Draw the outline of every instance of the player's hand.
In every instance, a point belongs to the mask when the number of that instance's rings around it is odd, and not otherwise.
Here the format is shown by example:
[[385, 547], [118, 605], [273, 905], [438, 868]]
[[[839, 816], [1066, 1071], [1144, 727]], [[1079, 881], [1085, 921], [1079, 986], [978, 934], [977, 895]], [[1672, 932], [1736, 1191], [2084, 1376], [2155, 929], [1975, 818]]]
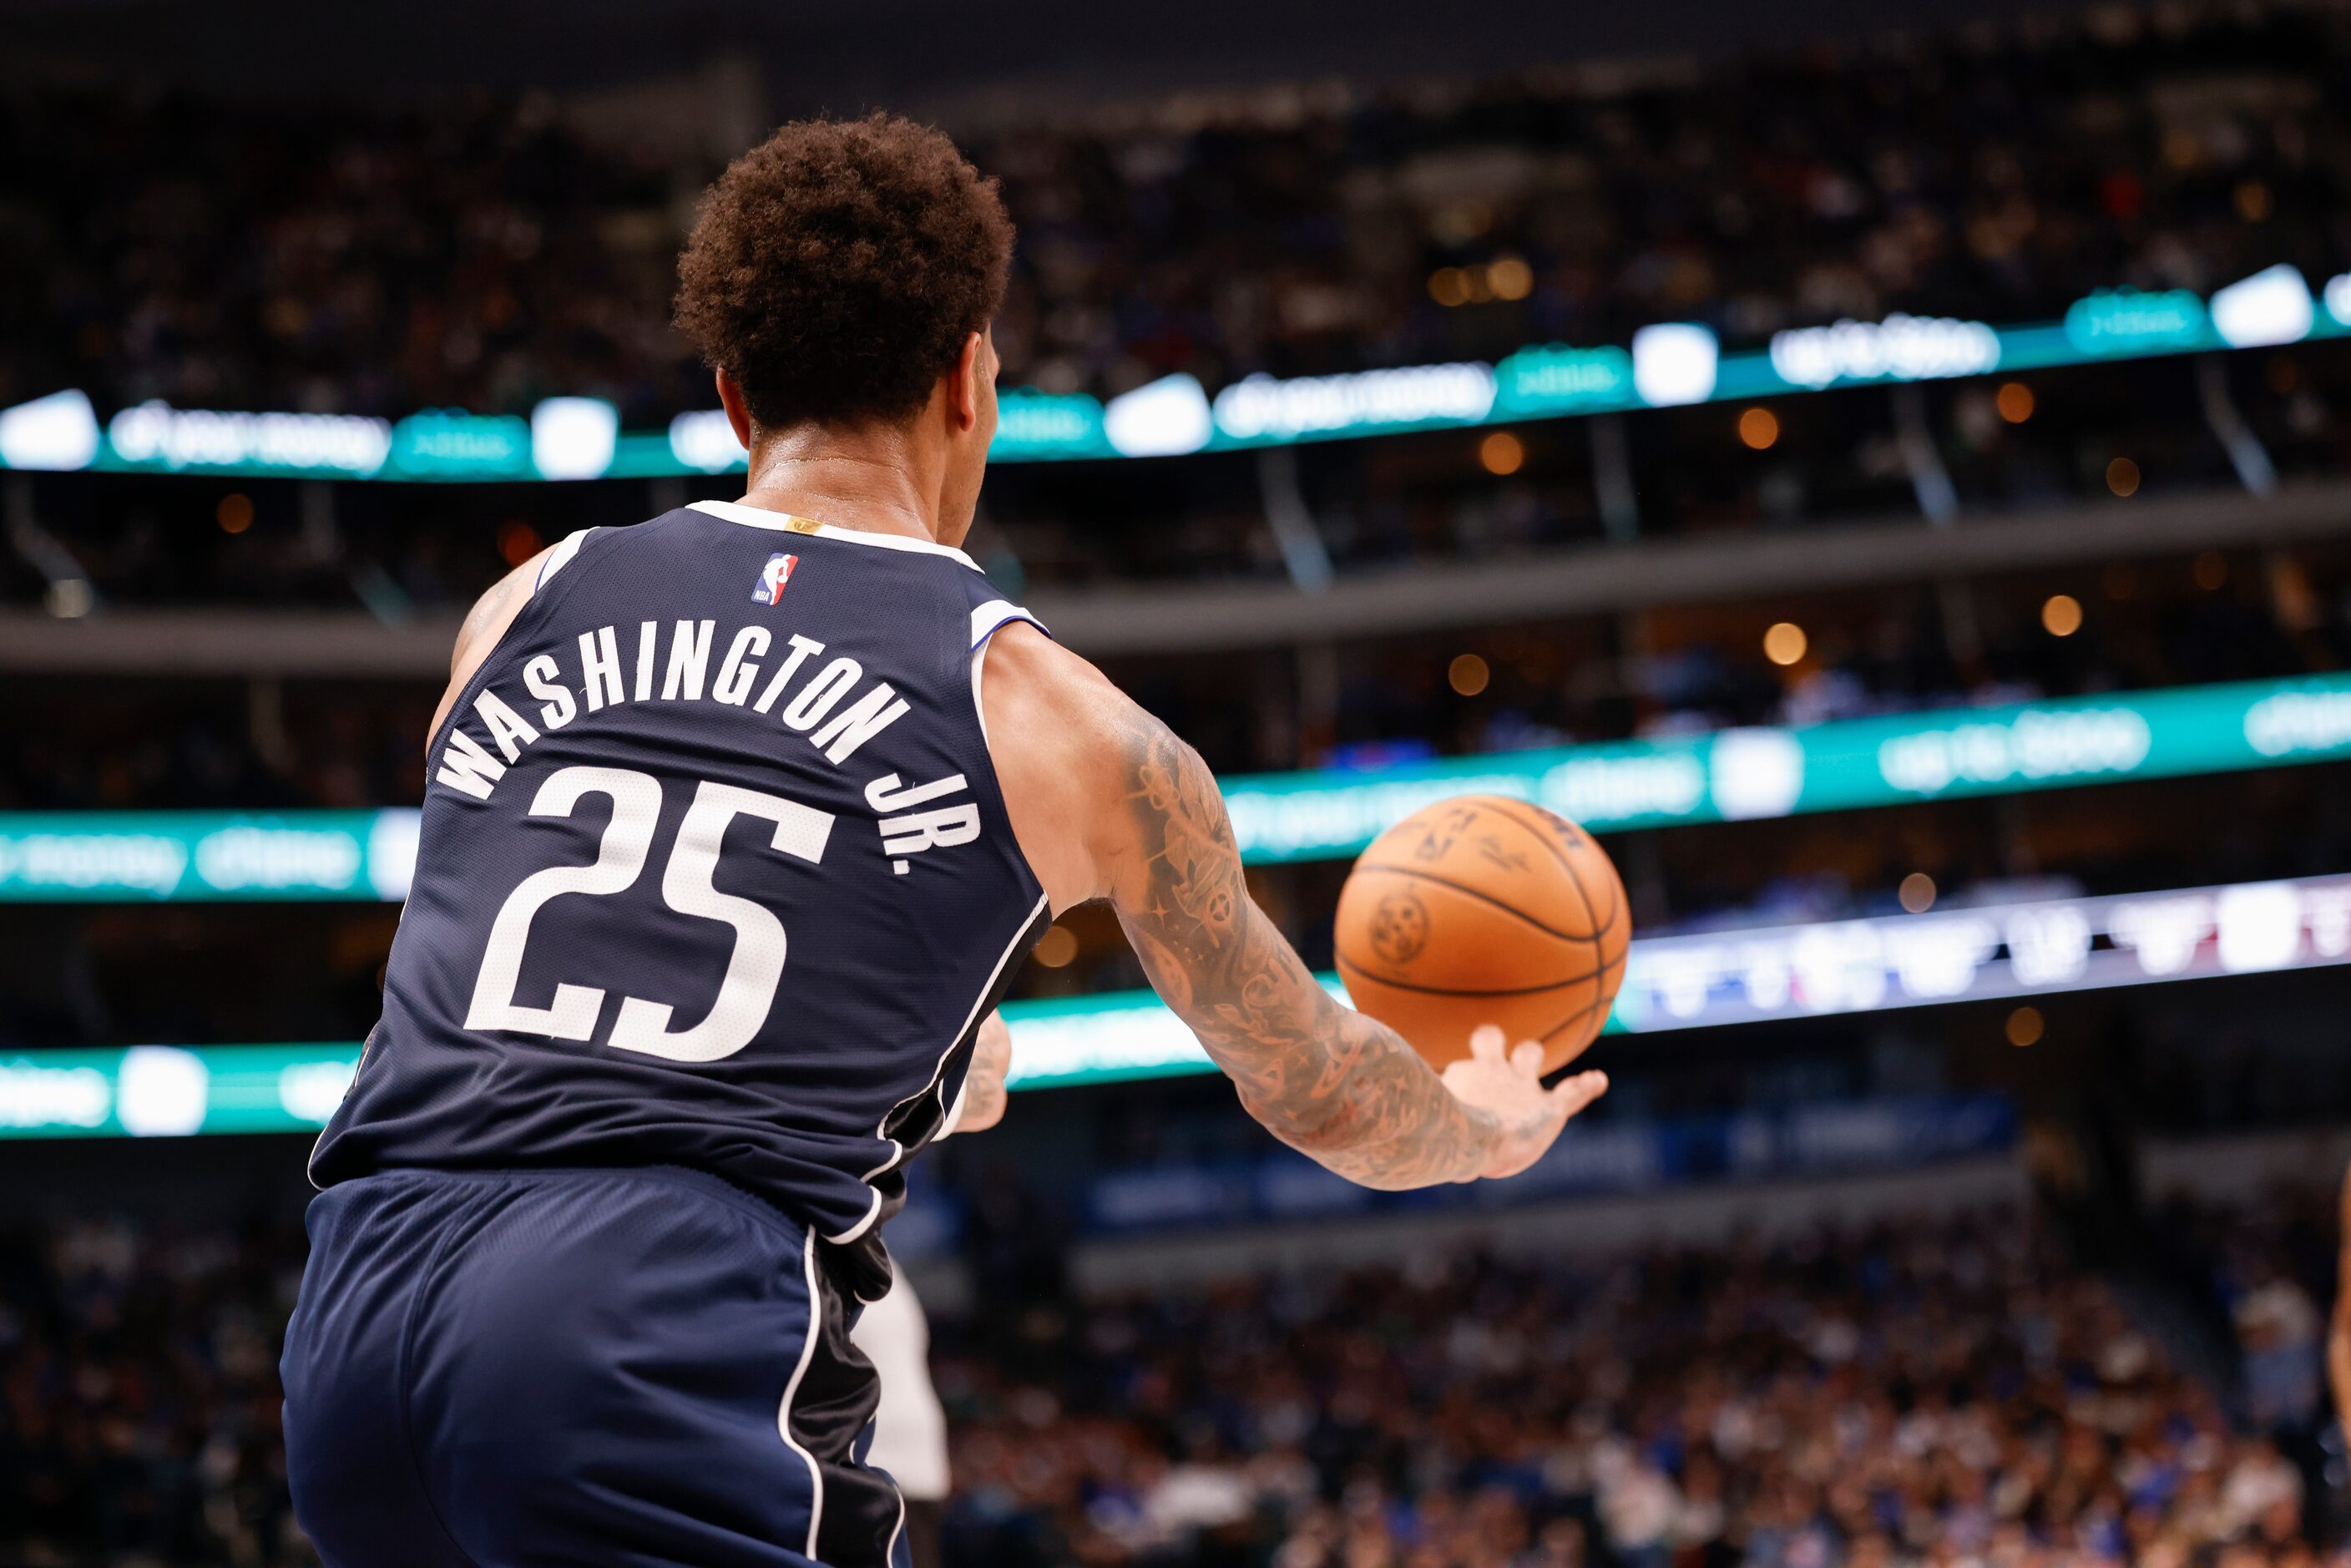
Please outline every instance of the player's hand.
[[960, 1113], [951, 1130], [957, 1134], [983, 1131], [1001, 1122], [1009, 1099], [1004, 1083], [1011, 1061], [1011, 1042], [1008, 1029], [998, 1013], [992, 1012], [982, 1022], [976, 1040], [973, 1058], [967, 1074]]
[[1447, 1066], [1441, 1076], [1446, 1088], [1467, 1105], [1489, 1116], [1498, 1125], [1489, 1158], [1478, 1176], [1489, 1178], [1510, 1176], [1528, 1167], [1552, 1145], [1568, 1119], [1595, 1101], [1609, 1087], [1606, 1073], [1594, 1070], [1574, 1074], [1546, 1091], [1541, 1082], [1543, 1048], [1531, 1040], [1506, 1051], [1504, 1031], [1489, 1024], [1474, 1030], [1470, 1038], [1470, 1055]]

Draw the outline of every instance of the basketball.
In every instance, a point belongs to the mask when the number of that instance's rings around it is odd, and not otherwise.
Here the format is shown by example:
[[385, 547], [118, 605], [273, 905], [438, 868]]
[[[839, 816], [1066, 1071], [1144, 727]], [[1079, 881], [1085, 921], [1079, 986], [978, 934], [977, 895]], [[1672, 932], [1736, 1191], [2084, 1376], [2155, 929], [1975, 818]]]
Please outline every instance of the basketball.
[[1605, 1020], [1623, 978], [1631, 924], [1621, 880], [1607, 854], [1576, 823], [1529, 802], [1498, 796], [1467, 796], [1426, 807], [1381, 834], [1361, 855], [1343, 889], [1334, 921], [1338, 970], [1356, 1008], [1394, 1028], [1437, 1069], [1467, 1055], [1472, 1030], [1488, 1023], [1500, 1026], [1510, 1044], [1534, 1040], [1543, 1045], [1546, 1075], [1573, 1060], [1593, 1040]]

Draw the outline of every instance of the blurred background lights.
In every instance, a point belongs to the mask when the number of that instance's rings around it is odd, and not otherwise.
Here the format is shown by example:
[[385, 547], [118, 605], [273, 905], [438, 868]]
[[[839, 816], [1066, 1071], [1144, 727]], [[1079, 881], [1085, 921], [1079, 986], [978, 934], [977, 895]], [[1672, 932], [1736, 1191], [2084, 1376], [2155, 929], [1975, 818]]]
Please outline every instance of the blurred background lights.
[[1791, 622], [1780, 622], [1771, 625], [1765, 632], [1762, 645], [1766, 657], [1776, 665], [1790, 666], [1799, 663], [1804, 657], [1810, 641], [1802, 627]]

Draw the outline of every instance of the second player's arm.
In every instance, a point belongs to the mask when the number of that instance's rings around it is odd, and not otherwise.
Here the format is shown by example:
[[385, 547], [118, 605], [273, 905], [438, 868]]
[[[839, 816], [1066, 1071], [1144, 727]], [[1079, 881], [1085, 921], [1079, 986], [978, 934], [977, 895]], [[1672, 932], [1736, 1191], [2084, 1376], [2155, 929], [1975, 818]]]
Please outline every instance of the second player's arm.
[[1030, 741], [1029, 758], [998, 769], [1037, 780], [1036, 793], [1059, 797], [1060, 811], [1041, 821], [1031, 805], [1022, 843], [1045, 845], [1043, 870], [1064, 880], [1063, 904], [1107, 894], [1155, 988], [1235, 1083], [1245, 1108], [1279, 1138], [1336, 1172], [1367, 1186], [1405, 1188], [1513, 1174], [1541, 1156], [1569, 1117], [1605, 1090], [1604, 1075], [1587, 1071], [1547, 1091], [1540, 1087], [1537, 1048], [1505, 1055], [1497, 1031], [1442, 1080], [1398, 1034], [1332, 998], [1249, 894], [1221, 796], [1207, 768], [1187, 746], [1083, 664], [1017, 627], [1017, 641], [988, 660], [990, 732], [1000, 736], [998, 669], [1009, 679], [1000, 717]]

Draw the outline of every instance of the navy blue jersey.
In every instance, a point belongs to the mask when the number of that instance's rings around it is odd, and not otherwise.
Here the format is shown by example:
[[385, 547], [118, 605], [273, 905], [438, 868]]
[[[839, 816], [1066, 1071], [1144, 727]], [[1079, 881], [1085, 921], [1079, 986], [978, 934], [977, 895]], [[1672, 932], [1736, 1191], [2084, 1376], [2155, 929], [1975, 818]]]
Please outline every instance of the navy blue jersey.
[[319, 1140], [311, 1168], [321, 1186], [380, 1170], [679, 1165], [718, 1176], [878, 1262], [874, 1228], [903, 1199], [904, 1160], [938, 1131], [959, 1091], [977, 1032], [1050, 912], [1008, 825], [978, 711], [978, 664], [987, 637], [1008, 619], [1026, 619], [959, 550], [900, 537], [839, 528], [737, 504], [704, 502], [634, 527], [576, 534], [551, 557], [531, 599], [464, 688], [431, 752], [416, 872], [387, 970], [383, 1010], [349, 1096]]

